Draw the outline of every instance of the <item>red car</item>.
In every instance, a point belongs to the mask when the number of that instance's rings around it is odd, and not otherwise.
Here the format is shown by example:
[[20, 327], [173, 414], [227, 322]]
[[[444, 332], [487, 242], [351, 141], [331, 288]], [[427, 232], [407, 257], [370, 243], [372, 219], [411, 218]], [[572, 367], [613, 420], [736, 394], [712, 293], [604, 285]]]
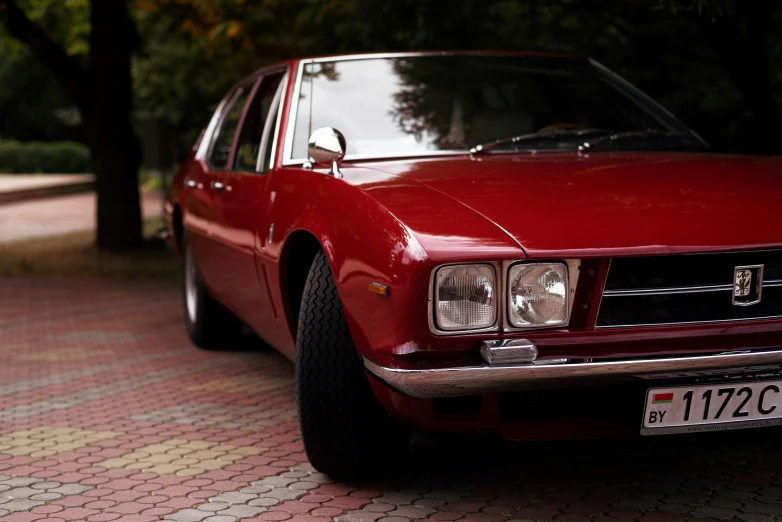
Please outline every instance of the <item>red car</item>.
[[587, 57], [530, 54], [439, 52], [328, 57], [293, 61], [258, 71], [236, 85], [223, 100], [173, 186], [166, 206], [169, 225], [183, 261], [183, 299], [188, 333], [196, 346], [227, 348], [246, 325], [296, 364], [296, 387], [304, 446], [314, 467], [336, 476], [371, 471], [408, 448], [408, 426], [440, 431], [499, 434], [510, 440], [685, 433], [773, 425], [782, 423], [782, 163], [779, 158], [714, 154], [697, 134], [627, 82]]

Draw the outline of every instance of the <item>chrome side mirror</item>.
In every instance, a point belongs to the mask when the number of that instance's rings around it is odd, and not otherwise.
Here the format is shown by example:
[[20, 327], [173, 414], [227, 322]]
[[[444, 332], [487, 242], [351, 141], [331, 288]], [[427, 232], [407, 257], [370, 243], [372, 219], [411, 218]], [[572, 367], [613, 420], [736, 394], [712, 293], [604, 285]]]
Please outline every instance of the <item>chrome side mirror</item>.
[[323, 127], [314, 131], [311, 136], [308, 143], [308, 152], [310, 160], [313, 164], [330, 164], [330, 174], [338, 178], [342, 178], [342, 175], [338, 167], [338, 163], [344, 158], [346, 151], [346, 141], [342, 133], [331, 127]]

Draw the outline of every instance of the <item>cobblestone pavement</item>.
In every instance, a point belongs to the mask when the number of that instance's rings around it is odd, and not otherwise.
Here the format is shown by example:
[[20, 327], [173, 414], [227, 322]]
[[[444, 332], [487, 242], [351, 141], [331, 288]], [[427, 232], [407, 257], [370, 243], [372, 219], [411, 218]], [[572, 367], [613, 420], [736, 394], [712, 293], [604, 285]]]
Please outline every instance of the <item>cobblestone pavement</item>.
[[263, 347], [230, 352], [202, 352], [189, 345], [182, 328], [177, 288], [171, 283], [30, 280], [0, 280], [0, 521], [46, 520], [224, 522], [240, 520], [394, 522], [421, 519], [479, 521], [523, 520], [573, 522], [715, 520], [782, 521], [782, 431], [775, 429], [706, 436], [567, 443], [504, 443], [494, 438], [417, 435], [412, 456], [399, 470], [381, 478], [352, 483], [336, 483], [311, 468], [302, 449], [296, 419], [292, 364]]

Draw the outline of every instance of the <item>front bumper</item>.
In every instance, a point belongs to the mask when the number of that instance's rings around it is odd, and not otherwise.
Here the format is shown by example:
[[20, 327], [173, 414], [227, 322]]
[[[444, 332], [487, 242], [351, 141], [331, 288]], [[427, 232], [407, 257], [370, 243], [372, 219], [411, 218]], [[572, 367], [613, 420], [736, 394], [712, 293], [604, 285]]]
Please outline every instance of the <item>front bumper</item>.
[[377, 362], [369, 356], [363, 356], [366, 370], [393, 389], [405, 395], [418, 398], [444, 398], [544, 388], [578, 386], [584, 384], [608, 384], [642, 378], [651, 379], [668, 377], [672, 374], [703, 372], [710, 375], [719, 374], [718, 370], [739, 369], [743, 372], [761, 369], [765, 366], [782, 364], [782, 349], [743, 351], [703, 355], [650, 358], [609, 359], [586, 362], [555, 364], [528, 363], [513, 365], [491, 365], [487, 364], [438, 368], [403, 368]]

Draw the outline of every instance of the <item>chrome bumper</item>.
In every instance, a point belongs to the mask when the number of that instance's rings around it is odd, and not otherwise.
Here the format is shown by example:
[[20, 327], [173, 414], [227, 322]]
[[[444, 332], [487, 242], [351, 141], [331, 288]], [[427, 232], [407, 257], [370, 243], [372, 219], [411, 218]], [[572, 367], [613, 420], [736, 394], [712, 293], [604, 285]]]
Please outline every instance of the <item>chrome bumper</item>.
[[749, 367], [782, 364], [782, 349], [757, 351], [746, 351], [694, 356], [600, 361], [566, 364], [551, 364], [485, 365], [429, 369], [400, 369], [383, 366], [364, 356], [365, 369], [400, 393], [416, 398], [442, 398], [531, 389], [574, 386], [584, 384], [619, 382], [639, 378], [665, 378], [667, 373], [692, 372], [736, 368], [749, 371]]

